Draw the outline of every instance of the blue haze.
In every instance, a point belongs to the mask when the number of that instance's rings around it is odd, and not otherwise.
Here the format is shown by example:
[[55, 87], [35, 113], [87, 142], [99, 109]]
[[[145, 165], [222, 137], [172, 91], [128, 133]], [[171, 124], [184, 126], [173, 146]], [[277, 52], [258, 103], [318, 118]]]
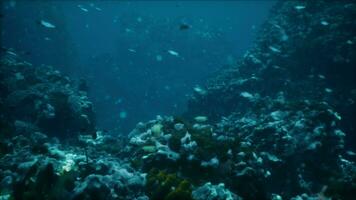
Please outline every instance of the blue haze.
[[[220, 69], [235, 62], [251, 46], [258, 28], [266, 18], [269, 10], [273, 5], [275, 1], [134, 1], [52, 1], [48, 2], [42, 1], [31, 2], [21, 1], [4, 1], [1, 8], [3, 16], [1, 20], [1, 46], [18, 50], [26, 60], [36, 65], [46, 64], [51, 65], [76, 80], [82, 79], [87, 82], [89, 89], [89, 95], [96, 109], [98, 128], [116, 130], [127, 133], [139, 121], [144, 121], [153, 118], [157, 115], [179, 115], [184, 111], [187, 99], [197, 85], [203, 86], [205, 81]], [[52, 29], [40, 25], [39, 20], [46, 20], [57, 27]], [[186, 30], [179, 30], [182, 23], [190, 27]], [[168, 53], [168, 49], [179, 53], [178, 57]], [[82, 5], [88, 12], [83, 11], [78, 5]]]

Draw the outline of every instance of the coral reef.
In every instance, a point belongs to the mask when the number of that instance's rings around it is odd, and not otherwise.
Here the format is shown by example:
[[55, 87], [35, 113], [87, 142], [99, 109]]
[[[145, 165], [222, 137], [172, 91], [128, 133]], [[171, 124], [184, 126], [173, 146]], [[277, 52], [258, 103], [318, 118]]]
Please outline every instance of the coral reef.
[[236, 195], [232, 193], [229, 190], [225, 189], [225, 187], [223, 183], [222, 183], [218, 185], [213, 185], [209, 182], [204, 185], [200, 187], [193, 191], [193, 195], [194, 199], [199, 200], [228, 200], [241, 199], [236, 196]]
[[256, 98], [269, 96], [275, 98], [282, 91], [287, 101], [293, 100], [327, 101], [343, 118], [341, 122], [345, 132], [347, 132], [348, 141], [356, 141], [354, 115], [356, 111], [355, 101], [356, 83], [356, 52], [354, 48], [356, 37], [354, 14], [356, 10], [356, 5], [350, 1], [302, 1], [279, 1], [272, 10], [269, 18], [260, 29], [256, 40], [253, 46], [240, 61], [220, 73], [209, 80], [206, 86], [204, 94], [196, 92], [190, 100], [187, 116], [192, 117], [196, 115], [206, 115], [212, 120], [220, 120], [221, 116], [226, 116], [234, 112], [245, 112], [250, 109], [250, 105]]
[[[261, 99], [255, 102], [256, 106], [263, 104], [264, 109], [257, 114], [253, 111], [242, 114], [235, 113], [213, 125], [183, 122], [172, 117], [159, 117], [146, 123], [139, 123], [130, 135], [132, 142], [139, 138], [142, 143], [132, 143], [127, 146], [124, 154], [130, 155], [131, 162], [136, 164], [136, 169], [146, 171], [155, 168], [169, 171], [189, 180], [196, 185], [208, 182], [217, 183], [223, 183], [235, 193], [245, 199], [268, 199], [274, 195], [281, 194], [285, 198], [291, 198], [296, 195], [313, 191], [317, 194], [325, 185], [332, 186], [337, 177], [354, 176], [356, 172], [355, 164], [347, 159], [353, 159], [344, 152], [344, 143], [345, 133], [338, 129], [339, 115], [325, 102], [312, 102], [306, 101], [298, 102], [283, 102], [280, 97], [276, 99]], [[163, 127], [160, 135], [155, 135], [151, 130], [157, 123]], [[354, 184], [352, 179], [343, 179], [350, 186]], [[183, 124], [182, 129], [176, 130], [177, 124]], [[146, 151], [144, 147], [152, 147], [151, 151]], [[196, 144], [188, 146], [193, 148], [187, 148], [187, 144]], [[348, 167], [349, 171], [343, 169]], [[166, 151], [166, 154], [159, 151]], [[351, 190], [355, 189], [353, 185]]]
[[82, 132], [91, 133], [95, 133], [95, 121], [92, 103], [88, 99], [85, 91], [77, 90], [74, 83], [68, 78], [50, 66], [33, 66], [29, 63], [20, 60], [16, 54], [9, 49], [2, 58], [0, 62], [0, 89], [1, 87], [0, 100], [1, 116], [0, 121], [1, 127], [1, 131], [8, 135], [10, 132], [18, 134], [26, 134], [26, 132], [41, 131], [46, 133], [46, 134], [62, 138], [75, 136]]
[[[138, 123], [128, 136], [114, 136], [102, 131], [95, 130], [94, 112], [83, 85], [77, 87], [71, 80], [49, 66], [34, 66], [19, 59], [14, 52], [8, 51], [1, 57], [0, 78], [0, 199], [78, 199], [197, 200], [239, 200], [272, 199], [311, 200], [324, 199], [347, 200], [355, 199], [356, 189], [356, 154], [350, 149], [355, 139], [354, 119], [356, 90], [355, 85], [355, 21], [353, 17], [356, 10], [356, 4], [348, 1], [279, 1], [261, 30], [254, 46], [235, 66], [225, 70], [210, 80], [205, 88], [195, 88], [195, 93], [191, 98], [188, 112], [183, 116], [158, 116], [153, 120]], [[64, 142], [63, 138], [76, 141]]]
[[97, 151], [97, 149], [108, 149], [104, 147], [114, 144], [120, 146], [120, 141], [117, 140], [113, 141], [96, 139], [96, 145], [87, 145], [86, 149], [80, 146], [68, 145], [70, 146], [62, 145], [59, 140], [49, 138], [45, 135], [36, 131], [29, 136], [21, 135], [10, 138], [4, 141], [12, 148], [7, 153], [0, 158], [0, 178], [1, 194], [10, 196], [15, 199], [60, 199], [64, 198], [71, 199], [134, 199], [139, 197], [143, 198], [146, 179], [146, 174], [138, 172], [133, 169], [119, 158], [104, 151]]

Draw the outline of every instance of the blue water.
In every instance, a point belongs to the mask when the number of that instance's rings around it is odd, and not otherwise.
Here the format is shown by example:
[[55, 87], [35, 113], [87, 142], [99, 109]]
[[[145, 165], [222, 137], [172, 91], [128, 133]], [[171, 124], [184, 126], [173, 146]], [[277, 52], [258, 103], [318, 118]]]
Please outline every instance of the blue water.
[[[274, 5], [275, 1], [147, 1], [140, 2], [136, 1], [64, 1], [46, 2], [6, 1], [2, 4], [1, 45], [7, 48], [12, 48], [19, 51], [24, 59], [36, 65], [51, 65], [75, 80], [85, 80], [89, 89], [89, 95], [95, 106], [98, 128], [114, 130], [125, 133], [132, 129], [138, 121], [145, 121], [153, 118], [157, 115], [179, 115], [186, 109], [186, 102], [194, 87], [201, 85], [218, 70], [235, 63], [251, 45], [262, 22], [267, 18], [269, 9]], [[39, 20], [44, 20], [53, 24], [56, 28], [48, 28], [41, 25]], [[179, 56], [169, 54], [168, 49], [177, 52]], [[180, 25], [188, 25], [188, 29], [181, 30]]]

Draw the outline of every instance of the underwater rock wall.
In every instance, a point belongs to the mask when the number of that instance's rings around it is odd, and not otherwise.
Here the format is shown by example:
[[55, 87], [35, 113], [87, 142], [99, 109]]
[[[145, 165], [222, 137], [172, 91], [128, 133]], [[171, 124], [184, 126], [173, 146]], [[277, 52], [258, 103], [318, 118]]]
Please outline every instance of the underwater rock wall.
[[354, 116], [356, 112], [355, 102], [356, 96], [356, 52], [355, 48], [356, 34], [354, 15], [356, 11], [356, 4], [351, 1], [321, 1], [279, 1], [272, 10], [269, 18], [262, 27], [259, 33], [254, 45], [237, 64], [223, 71], [208, 82], [205, 93], [196, 93], [190, 100], [187, 116], [200, 115], [207, 115], [211, 119], [219, 120], [222, 116], [226, 116], [234, 112], [245, 112], [250, 110], [251, 104], [255, 98], [282, 96], [288, 100], [307, 100], [324, 101], [331, 105], [342, 117], [341, 123], [351, 140], [356, 141], [355, 133]]
[[[275, 99], [267, 98], [256, 103], [255, 107], [263, 107], [257, 115], [253, 110], [242, 115], [236, 113], [214, 124], [202, 120], [188, 121], [175, 117], [159, 117], [146, 123], [139, 123], [129, 136], [129, 143], [121, 154], [128, 158], [134, 168], [147, 174], [148, 196], [152, 199], [165, 199], [182, 191], [186, 194], [184, 199], [205, 199], [204, 195], [197, 197], [204, 186], [214, 184], [227, 189], [228, 195], [218, 199], [293, 199], [316, 199], [323, 195], [337, 199], [351, 199], [355, 190], [356, 168], [354, 163], [355, 157], [345, 152], [344, 147], [345, 133], [338, 128], [339, 117], [327, 103], [306, 101], [286, 102], [279, 98]], [[167, 180], [172, 188], [179, 188], [181, 184], [186, 185], [184, 190], [170, 190], [161, 186], [167, 184]]]
[[0, 66], [0, 89], [1, 87], [0, 100], [1, 115], [0, 122], [1, 126], [0, 131], [4, 134], [10, 134], [14, 135], [25, 134], [35, 131], [40, 131], [52, 136], [63, 138], [70, 138], [82, 132], [91, 133], [95, 133], [95, 121], [92, 103], [88, 99], [85, 91], [78, 90], [75, 86], [72, 81], [50, 66], [35, 66], [19, 59], [15, 52], [9, 50], [1, 57]]

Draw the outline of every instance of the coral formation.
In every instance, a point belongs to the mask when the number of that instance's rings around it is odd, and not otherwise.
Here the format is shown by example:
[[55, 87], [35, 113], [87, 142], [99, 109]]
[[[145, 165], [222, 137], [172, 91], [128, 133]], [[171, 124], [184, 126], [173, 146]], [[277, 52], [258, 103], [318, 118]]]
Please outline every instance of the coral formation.
[[88, 99], [86, 92], [77, 90], [74, 83], [67, 77], [63, 75], [52, 67], [48, 66], [33, 66], [29, 63], [22, 61], [12, 55], [12, 51], [7, 51], [0, 61], [0, 75], [1, 79], [0, 86], [1, 90], [0, 97], [2, 116], [0, 120], [2, 125], [0, 130], [5, 133], [14, 132], [17, 134], [26, 134], [26, 132], [41, 131], [46, 133], [46, 134], [62, 138], [73, 135], [77, 135], [82, 132], [91, 133], [95, 133], [95, 121], [92, 103]]

